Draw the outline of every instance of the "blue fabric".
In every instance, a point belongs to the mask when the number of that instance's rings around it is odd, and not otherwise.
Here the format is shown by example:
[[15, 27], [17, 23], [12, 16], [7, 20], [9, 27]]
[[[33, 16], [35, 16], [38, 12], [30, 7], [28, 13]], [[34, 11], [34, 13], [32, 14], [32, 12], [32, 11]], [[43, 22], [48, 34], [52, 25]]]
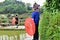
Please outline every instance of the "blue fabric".
[[38, 25], [40, 17], [39, 19], [39, 16], [40, 15], [39, 12], [35, 11], [33, 11], [31, 15], [31, 16], [33, 19], [36, 25]]

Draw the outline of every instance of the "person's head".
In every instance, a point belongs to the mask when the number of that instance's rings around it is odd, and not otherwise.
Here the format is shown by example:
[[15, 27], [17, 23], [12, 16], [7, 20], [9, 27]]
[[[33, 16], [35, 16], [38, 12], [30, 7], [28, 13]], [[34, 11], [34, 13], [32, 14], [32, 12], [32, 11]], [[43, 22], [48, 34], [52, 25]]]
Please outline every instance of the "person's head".
[[17, 15], [16, 14], [16, 16], [17, 16]]
[[38, 10], [40, 5], [39, 5], [35, 2], [32, 9], [34, 10]]
[[18, 15], [14, 16], [17, 17], [18, 17]]

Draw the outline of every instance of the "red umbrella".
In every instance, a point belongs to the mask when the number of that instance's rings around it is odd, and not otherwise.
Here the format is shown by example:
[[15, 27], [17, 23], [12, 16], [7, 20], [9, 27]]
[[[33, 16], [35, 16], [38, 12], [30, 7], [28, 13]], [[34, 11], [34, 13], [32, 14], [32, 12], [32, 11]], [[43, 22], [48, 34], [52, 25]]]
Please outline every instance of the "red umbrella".
[[25, 21], [25, 27], [26, 31], [30, 36], [34, 35], [35, 31], [35, 24], [32, 18], [27, 18]]

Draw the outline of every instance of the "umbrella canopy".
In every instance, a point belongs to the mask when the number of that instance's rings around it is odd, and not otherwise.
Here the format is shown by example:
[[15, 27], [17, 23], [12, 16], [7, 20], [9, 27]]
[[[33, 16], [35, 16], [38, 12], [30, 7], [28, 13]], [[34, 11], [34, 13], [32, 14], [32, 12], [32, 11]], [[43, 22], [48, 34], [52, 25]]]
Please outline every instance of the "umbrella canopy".
[[34, 35], [35, 31], [35, 24], [33, 20], [31, 19], [33, 18], [27, 18], [25, 21], [25, 27], [26, 31], [30, 36]]

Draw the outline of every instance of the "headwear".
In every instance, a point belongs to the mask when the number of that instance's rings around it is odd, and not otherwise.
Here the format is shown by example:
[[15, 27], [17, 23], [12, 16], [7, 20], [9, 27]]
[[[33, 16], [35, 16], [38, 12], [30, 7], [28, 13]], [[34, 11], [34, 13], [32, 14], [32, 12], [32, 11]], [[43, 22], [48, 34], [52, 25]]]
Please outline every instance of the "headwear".
[[39, 5], [35, 2], [33, 6], [33, 8], [39, 9], [37, 8], [41, 5]]

